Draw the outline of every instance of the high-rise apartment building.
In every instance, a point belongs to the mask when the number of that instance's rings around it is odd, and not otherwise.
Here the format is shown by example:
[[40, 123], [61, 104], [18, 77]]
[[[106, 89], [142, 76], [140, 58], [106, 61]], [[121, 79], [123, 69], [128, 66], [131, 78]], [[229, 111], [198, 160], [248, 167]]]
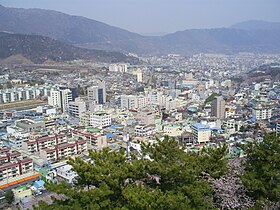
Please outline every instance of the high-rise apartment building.
[[106, 86], [105, 81], [101, 80], [100, 79], [97, 83], [97, 85], [90, 87], [87, 90], [88, 100], [91, 101], [96, 101], [98, 105], [99, 104], [103, 104], [106, 103]]
[[223, 119], [225, 116], [225, 101], [222, 96], [216, 96], [211, 105], [211, 112], [212, 116], [214, 116], [220, 119]]
[[58, 108], [63, 112], [67, 111], [69, 106], [69, 102], [72, 101], [72, 93], [70, 89], [61, 89], [57, 90], [51, 90], [50, 92], [50, 96], [48, 98], [48, 104]]
[[137, 78], [137, 82], [141, 83], [142, 81], [143, 83], [143, 73], [141, 69], [139, 69], [141, 68], [137, 69], [136, 74]]

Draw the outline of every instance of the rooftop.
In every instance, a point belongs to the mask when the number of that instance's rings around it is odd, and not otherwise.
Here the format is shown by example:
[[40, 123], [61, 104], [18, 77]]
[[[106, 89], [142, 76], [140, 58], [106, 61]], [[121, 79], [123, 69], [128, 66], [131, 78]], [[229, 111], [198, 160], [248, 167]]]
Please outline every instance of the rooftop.
[[192, 124], [193, 128], [194, 126], [195, 128], [200, 130], [201, 129], [210, 129], [209, 126], [207, 126], [203, 124], [199, 123]]

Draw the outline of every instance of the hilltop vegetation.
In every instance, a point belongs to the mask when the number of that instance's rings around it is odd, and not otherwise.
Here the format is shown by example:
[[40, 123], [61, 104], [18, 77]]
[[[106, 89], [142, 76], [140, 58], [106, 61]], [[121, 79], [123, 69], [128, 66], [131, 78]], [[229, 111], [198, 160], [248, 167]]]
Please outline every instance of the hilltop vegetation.
[[280, 197], [280, 168], [279, 164], [280, 138], [274, 134], [266, 135], [264, 142], [256, 143], [245, 148], [248, 157], [244, 160], [245, 165], [241, 165], [243, 159], [229, 160], [225, 159], [227, 147], [221, 146], [215, 149], [205, 149], [197, 153], [191, 152], [185, 153], [184, 148], [180, 148], [175, 140], [167, 137], [153, 145], [149, 144], [142, 147], [143, 155], [140, 159], [133, 155], [128, 159], [124, 151], [118, 152], [110, 152], [108, 148], [101, 151], [90, 151], [90, 161], [86, 162], [79, 158], [68, 160], [79, 176], [78, 180], [73, 186], [65, 183], [48, 185], [48, 189], [65, 196], [63, 200], [55, 199], [51, 206], [41, 201], [38, 209], [135, 209], [141, 210], [154, 209], [196, 209], [263, 209], [267, 208], [276, 210], [280, 205], [279, 201]]

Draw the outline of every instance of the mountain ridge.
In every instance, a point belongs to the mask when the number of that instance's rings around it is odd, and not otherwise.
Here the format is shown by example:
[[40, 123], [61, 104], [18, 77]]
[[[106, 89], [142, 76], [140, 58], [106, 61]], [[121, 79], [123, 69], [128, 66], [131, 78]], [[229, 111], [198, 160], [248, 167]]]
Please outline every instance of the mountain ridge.
[[56, 62], [64, 61], [77, 60], [79, 59], [90, 60], [98, 62], [130, 62], [132, 63], [137, 62], [137, 59], [132, 57], [127, 56], [119, 52], [108, 52], [100, 50], [92, 50], [75, 47], [75, 46], [55, 40], [51, 38], [38, 35], [31, 35], [11, 33], [0, 32], [0, 44], [1, 48], [0, 55], [0, 59], [5, 59], [16, 55], [20, 55], [28, 59], [34, 63], [42, 63], [48, 60], [58, 61]]
[[[162, 36], [145, 36], [135, 33], [91, 19], [80, 16], [73, 16], [51, 10], [37, 9], [27, 9], [9, 8], [1, 6], [0, 9], [0, 31], [8, 31], [25, 34], [34, 34], [51, 37], [57, 40], [84, 48], [111, 51], [119, 51], [125, 53], [131, 52], [143, 55], [159, 55], [163, 54], [176, 53], [184, 55], [191, 55], [197, 53], [234, 53], [238, 52], [275, 53], [280, 53], [280, 30], [244, 29], [244, 23], [227, 28], [205, 29], [190, 29], [169, 34]], [[237, 28], [242, 26], [243, 29]]]
[[232, 28], [244, 30], [280, 30], [280, 22], [274, 22], [259, 20], [247, 20], [249, 21], [244, 21], [237, 23], [236, 23], [229, 27]]

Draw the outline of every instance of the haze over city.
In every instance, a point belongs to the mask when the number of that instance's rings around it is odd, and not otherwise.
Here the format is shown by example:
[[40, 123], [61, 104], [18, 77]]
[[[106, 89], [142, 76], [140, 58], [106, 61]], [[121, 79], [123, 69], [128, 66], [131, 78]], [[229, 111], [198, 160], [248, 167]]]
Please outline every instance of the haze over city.
[[193, 29], [227, 27], [238, 22], [250, 20], [261, 20], [275, 22], [280, 22], [280, 0], [188, 0], [116, 0], [84, 0], [80, 1], [76, 0], [24, 0], [2, 0], [0, 3], [6, 7], [51, 9], [73, 15], [82, 16], [96, 20], [134, 32], [147, 35], [160, 35], [186, 29]]

